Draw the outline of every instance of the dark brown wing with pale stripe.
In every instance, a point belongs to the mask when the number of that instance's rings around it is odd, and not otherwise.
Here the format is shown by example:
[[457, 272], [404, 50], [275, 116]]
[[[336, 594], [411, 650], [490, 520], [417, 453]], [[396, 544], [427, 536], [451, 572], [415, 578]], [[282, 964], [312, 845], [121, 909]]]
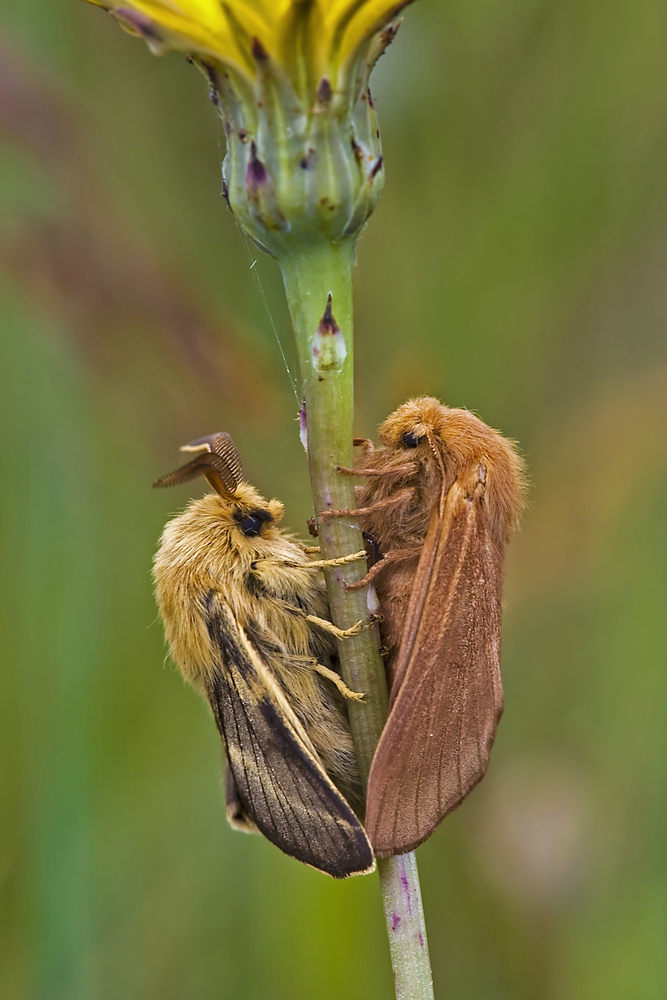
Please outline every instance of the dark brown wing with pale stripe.
[[481, 487], [470, 496], [459, 484], [454, 484], [448, 495], [443, 516], [435, 512], [421, 556], [396, 665], [391, 711], [374, 758], [369, 778], [366, 828], [377, 857], [410, 852], [426, 839], [445, 816], [457, 806], [484, 775], [503, 704], [499, 664], [501, 616], [502, 553], [492, 539]]
[[208, 687], [208, 695], [218, 727], [225, 743], [229, 765], [240, 804], [264, 835], [287, 854], [336, 878], [368, 872], [374, 865], [372, 849], [360, 821], [325, 772], [304, 730], [270, 671], [219, 595], [211, 594], [207, 603], [207, 618], [210, 634], [220, 658]]

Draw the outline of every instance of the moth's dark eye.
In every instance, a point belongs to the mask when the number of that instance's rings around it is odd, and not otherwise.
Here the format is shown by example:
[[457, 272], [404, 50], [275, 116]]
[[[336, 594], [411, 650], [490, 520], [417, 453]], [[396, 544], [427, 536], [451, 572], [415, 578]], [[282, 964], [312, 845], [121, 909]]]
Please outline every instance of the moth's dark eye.
[[416, 448], [419, 444], [421, 439], [412, 432], [407, 432], [402, 435], [402, 442], [405, 447], [410, 448]]
[[243, 514], [240, 511], [235, 514], [235, 519], [241, 531], [248, 537], [255, 537], [260, 534], [263, 522], [264, 523], [273, 521], [273, 517], [268, 511], [262, 510], [257, 510], [251, 513]]
[[251, 537], [257, 536], [260, 532], [262, 523], [258, 517], [251, 515], [247, 515], [239, 522], [239, 526], [245, 535]]

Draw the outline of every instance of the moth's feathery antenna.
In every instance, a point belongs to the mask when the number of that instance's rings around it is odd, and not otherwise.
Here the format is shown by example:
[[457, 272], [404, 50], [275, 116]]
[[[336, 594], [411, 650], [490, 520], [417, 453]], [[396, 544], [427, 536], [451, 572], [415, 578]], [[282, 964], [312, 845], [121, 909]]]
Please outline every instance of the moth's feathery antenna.
[[230, 435], [225, 432], [219, 432], [195, 440], [181, 447], [181, 452], [194, 453], [196, 457], [173, 472], [157, 480], [152, 486], [159, 488], [178, 484], [192, 480], [199, 475], [203, 475], [215, 491], [228, 500], [233, 496], [243, 478], [242, 464], [238, 452]]

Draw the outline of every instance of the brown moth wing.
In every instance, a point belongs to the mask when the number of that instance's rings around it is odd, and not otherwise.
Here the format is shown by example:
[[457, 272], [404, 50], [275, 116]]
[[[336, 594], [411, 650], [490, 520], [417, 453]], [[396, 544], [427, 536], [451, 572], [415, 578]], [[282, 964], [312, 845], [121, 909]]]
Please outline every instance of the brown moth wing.
[[275, 679], [221, 597], [213, 592], [206, 601], [207, 623], [213, 644], [220, 656], [207, 683], [207, 694], [224, 743], [239, 804], [264, 835], [287, 854], [338, 879], [368, 872], [374, 868], [372, 849], [360, 821], [324, 770], [305, 731]]
[[434, 512], [419, 564], [396, 665], [390, 715], [376, 751], [369, 776], [366, 828], [377, 857], [410, 852], [426, 839], [446, 815], [457, 807], [484, 775], [503, 704], [499, 664], [501, 616], [502, 552], [493, 540], [481, 482], [471, 492], [456, 482], [449, 491], [442, 516]]

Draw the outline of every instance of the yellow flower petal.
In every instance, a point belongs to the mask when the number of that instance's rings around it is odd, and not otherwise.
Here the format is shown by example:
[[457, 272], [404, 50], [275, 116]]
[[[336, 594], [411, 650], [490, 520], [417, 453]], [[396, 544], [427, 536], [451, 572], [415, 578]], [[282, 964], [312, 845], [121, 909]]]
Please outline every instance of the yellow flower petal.
[[88, 0], [114, 12], [123, 25], [156, 45], [161, 39], [165, 47], [195, 52], [232, 64], [252, 75], [254, 67], [250, 49], [253, 39], [258, 39], [266, 51], [280, 63], [289, 64], [290, 49], [299, 48], [299, 57], [308, 61], [316, 72], [331, 73], [366, 40], [386, 26], [406, 4], [406, 0]]

